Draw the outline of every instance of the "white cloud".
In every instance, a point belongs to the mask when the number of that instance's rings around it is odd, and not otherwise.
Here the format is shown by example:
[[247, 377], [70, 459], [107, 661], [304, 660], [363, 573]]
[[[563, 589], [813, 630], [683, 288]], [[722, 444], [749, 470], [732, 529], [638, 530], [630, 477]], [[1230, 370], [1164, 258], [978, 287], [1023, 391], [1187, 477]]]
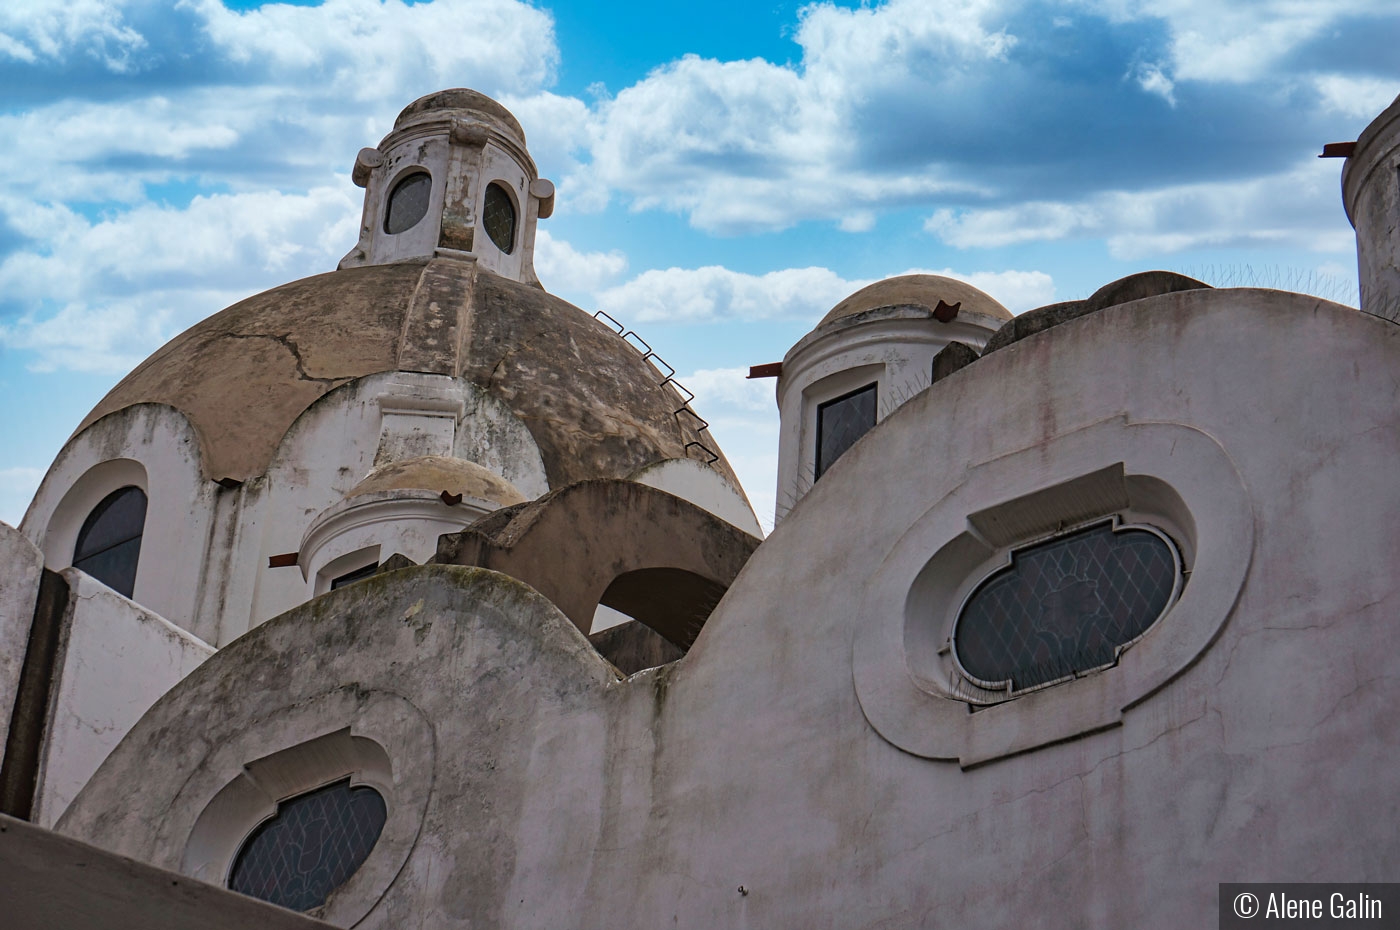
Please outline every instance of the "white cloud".
[[696, 394], [696, 404], [706, 410], [723, 407], [756, 412], [766, 412], [776, 409], [773, 381], [768, 379], [749, 379], [745, 368], [700, 369], [682, 378], [682, 383]]
[[453, 85], [453, 79], [470, 74], [477, 85], [499, 94], [529, 92], [550, 82], [558, 61], [551, 16], [546, 12], [515, 0], [442, 0], [408, 5], [400, 0], [327, 0], [314, 8], [273, 3], [245, 12], [230, 11], [218, 0], [193, 0], [191, 6], [203, 16], [208, 37], [232, 61], [267, 67], [285, 81], [294, 75], [324, 80], [326, 94], [350, 100], [379, 99], [387, 94], [397, 97], [407, 88], [418, 87], [421, 93]]
[[1170, 106], [1176, 107], [1176, 100], [1174, 92], [1175, 86], [1174, 82], [1166, 76], [1158, 64], [1150, 64], [1139, 67], [1135, 74], [1135, 78], [1140, 88], [1146, 92], [1162, 97]]
[[620, 251], [596, 252], [580, 252], [569, 243], [552, 237], [547, 230], [539, 229], [536, 234], [534, 265], [537, 273], [545, 287], [553, 293], [569, 298], [596, 291], [609, 284], [626, 271], [627, 259]]
[[176, 332], [239, 298], [290, 279], [333, 269], [337, 260], [356, 240], [359, 206], [344, 189], [317, 188], [301, 196], [267, 192], [197, 197], [184, 209], [146, 205], [95, 223], [62, 208], [43, 208], [21, 202], [6, 211], [13, 226], [44, 238], [41, 247], [12, 252], [0, 266], [0, 295], [27, 311], [0, 330], [0, 345], [35, 353], [31, 368], [115, 372], [127, 370]]
[[866, 282], [849, 282], [827, 268], [817, 267], [779, 270], [760, 275], [737, 272], [718, 265], [691, 269], [648, 270], [621, 285], [603, 291], [597, 295], [597, 306], [620, 320], [640, 322], [664, 321], [698, 323], [730, 319], [813, 318], [813, 322], [843, 298]]
[[1157, 20], [1164, 22], [1169, 33], [1170, 71], [1173, 80], [1236, 83], [1263, 79], [1302, 44], [1319, 36], [1343, 17], [1358, 16], [1388, 17], [1394, 14], [1393, 0], [1257, 0], [1247, 3], [1222, 3], [1217, 0], [1079, 0], [1082, 7], [1116, 21]]
[[[622, 284], [597, 294], [597, 306], [624, 322], [654, 322], [706, 323], [727, 320], [797, 319], [815, 323], [845, 297], [872, 283], [873, 279], [846, 279], [826, 267], [811, 267], [780, 270], [757, 275], [734, 271], [719, 265], [692, 269], [673, 268], [647, 271]], [[985, 291], [1016, 313], [1053, 301], [1054, 287], [1051, 276], [1039, 271], [961, 272], [947, 268], [938, 270], [910, 269], [903, 274], [925, 273], [957, 278]]]
[[959, 248], [995, 248], [1024, 242], [1104, 237], [1114, 258], [1129, 259], [1190, 249], [1226, 246], [1279, 246], [1320, 251], [1348, 251], [1354, 244], [1350, 234], [1334, 221], [1340, 208], [1335, 168], [1312, 159], [1289, 172], [1241, 181], [1192, 184], [1139, 192], [1107, 192], [1076, 202], [1030, 202], [1003, 208], [964, 211], [936, 210], [924, 227], [946, 243]]
[[1391, 79], [1361, 78], [1338, 75], [1320, 75], [1313, 80], [1327, 110], [1355, 119], [1368, 121], [1392, 103], [1400, 91], [1400, 80]]
[[1000, 4], [988, 2], [931, 3], [920, 0], [892, 0], [876, 8], [845, 9], [826, 3], [805, 7], [795, 39], [804, 49], [800, 66], [778, 65], [759, 59], [720, 62], [689, 55], [664, 67], [600, 105], [591, 170], [605, 185], [628, 195], [637, 209], [657, 208], [685, 212], [698, 228], [723, 232], [780, 229], [807, 218], [837, 219], [848, 232], [871, 228], [874, 209], [918, 201], [937, 194], [978, 189], [931, 164], [914, 169], [882, 170], [858, 164], [860, 138], [852, 124], [862, 104], [891, 90], [938, 93], [1006, 56], [1017, 40], [997, 25]]
[[0, 54], [28, 63], [34, 63], [40, 58], [51, 60], [58, 59], [75, 50], [91, 55], [112, 71], [120, 73], [132, 70], [134, 66], [133, 56], [147, 46], [146, 38], [125, 22], [123, 8], [132, 5], [114, 0], [7, 0], [0, 8]]
[[952, 269], [942, 269], [931, 273], [959, 279], [976, 287], [994, 298], [1013, 313], [1019, 313], [1055, 302], [1055, 288], [1052, 276], [1042, 271], [1013, 271], [960, 273]]

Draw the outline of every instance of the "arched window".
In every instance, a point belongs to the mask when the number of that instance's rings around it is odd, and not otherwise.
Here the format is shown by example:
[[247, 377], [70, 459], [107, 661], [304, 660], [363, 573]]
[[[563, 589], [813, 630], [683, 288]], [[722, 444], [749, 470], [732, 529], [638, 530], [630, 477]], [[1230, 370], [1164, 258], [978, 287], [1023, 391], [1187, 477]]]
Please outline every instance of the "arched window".
[[258, 827], [246, 840], [236, 857], [227, 882], [230, 889], [292, 910], [306, 911], [324, 904], [331, 893], [346, 882], [366, 860], [385, 826], [387, 810], [383, 797], [368, 786], [351, 787], [349, 778], [278, 803], [276, 814]]
[[78, 534], [71, 564], [126, 597], [133, 595], [148, 498], [140, 488], [129, 486], [112, 492], [89, 513]]
[[409, 174], [396, 184], [389, 196], [384, 222], [385, 232], [391, 234], [401, 233], [414, 227], [427, 213], [432, 186], [431, 175], [420, 171]]
[[484, 197], [483, 218], [485, 230], [493, 243], [504, 253], [509, 254], [513, 251], [516, 225], [516, 211], [511, 197], [500, 184], [493, 182], [487, 186]]

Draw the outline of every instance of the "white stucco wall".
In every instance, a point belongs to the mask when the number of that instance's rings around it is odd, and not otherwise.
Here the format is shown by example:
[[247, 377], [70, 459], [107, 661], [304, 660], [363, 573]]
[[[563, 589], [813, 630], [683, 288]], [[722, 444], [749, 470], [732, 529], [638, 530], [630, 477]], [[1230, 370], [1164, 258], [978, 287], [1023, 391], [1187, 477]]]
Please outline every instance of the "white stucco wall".
[[673, 459], [645, 467], [629, 476], [630, 480], [664, 491], [693, 503], [755, 537], [763, 538], [762, 529], [747, 500], [741, 492], [731, 486], [714, 470], [694, 460], [686, 459]]
[[16, 529], [0, 521], [0, 563], [5, 569], [0, 575], [0, 753], [5, 745], [35, 609], [43, 565], [43, 554]]
[[77, 534], [90, 511], [109, 493], [129, 484], [141, 487], [149, 498], [132, 600], [202, 638], [212, 638], [217, 632], [217, 620], [199, 613], [206, 560], [218, 550], [210, 529], [221, 488], [201, 476], [199, 439], [185, 417], [171, 407], [140, 403], [102, 418], [68, 441], [45, 476], [20, 526], [23, 533], [43, 551], [47, 567], [56, 570], [71, 565]]
[[70, 589], [51, 693], [33, 820], [43, 826], [51, 826], [110, 752], [157, 699], [214, 653], [213, 647], [115, 592], [78, 570], [70, 568], [61, 572]]
[[[266, 626], [210, 662], [142, 722], [75, 804], [62, 829], [136, 857], [178, 868], [189, 827], [242, 761], [198, 742], [201, 735], [223, 746], [261, 731], [269, 752], [341, 727], [373, 727], [368, 704], [389, 691], [431, 722], [435, 747], [415, 760], [434, 777], [420, 837], [394, 883], [360, 926], [696, 926], [1164, 928], [1213, 926], [1219, 881], [1387, 881], [1400, 851], [1391, 811], [1400, 781], [1400, 685], [1394, 667], [1400, 592], [1389, 561], [1400, 546], [1392, 463], [1400, 454], [1400, 412], [1392, 401], [1400, 327], [1315, 298], [1254, 290], [1197, 290], [1121, 305], [1062, 324], [990, 354], [908, 401], [841, 459], [752, 556], [683, 660], [619, 681], [566, 619], [526, 587], [487, 571], [431, 566], [346, 589]], [[1121, 464], [1136, 481], [1129, 505], [1163, 513], [1197, 550], [1181, 601], [1114, 667], [976, 712], [914, 680], [909, 660], [880, 679], [892, 688], [917, 688], [902, 737], [873, 725], [854, 668], [864, 639], [886, 626], [925, 622], [901, 570], [935, 558], [947, 538], [989, 512], [1017, 532], [1006, 503]], [[1035, 736], [1046, 720], [1090, 723], [1047, 744]], [[1049, 503], [1077, 514], [1100, 505], [1092, 495], [1062, 493]], [[1140, 678], [1129, 664], [1155, 651], [1165, 678]], [[1223, 602], [1215, 554], [1241, 572]], [[317, 655], [297, 676], [277, 673], [283, 655]], [[310, 721], [303, 708], [332, 693], [341, 704]], [[920, 699], [957, 713], [922, 713]], [[977, 733], [1002, 734], [989, 753]]]

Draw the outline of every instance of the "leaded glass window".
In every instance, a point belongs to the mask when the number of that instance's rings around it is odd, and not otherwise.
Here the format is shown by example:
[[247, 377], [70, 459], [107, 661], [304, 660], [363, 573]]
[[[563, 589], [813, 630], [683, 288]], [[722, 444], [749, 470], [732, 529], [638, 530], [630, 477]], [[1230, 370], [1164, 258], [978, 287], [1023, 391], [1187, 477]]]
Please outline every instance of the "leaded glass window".
[[817, 411], [817, 432], [815, 477], [820, 478], [831, 465], [875, 424], [876, 418], [877, 384], [871, 384], [819, 405]]
[[432, 186], [431, 176], [424, 172], [415, 172], [405, 177], [397, 183], [390, 194], [384, 220], [384, 230], [390, 234], [398, 234], [415, 226], [427, 213]]
[[513, 251], [516, 225], [516, 211], [510, 195], [498, 183], [492, 182], [487, 186], [484, 197], [483, 216], [485, 230], [493, 243], [504, 253], [508, 254]]
[[349, 778], [281, 802], [274, 816], [259, 826], [243, 845], [235, 859], [228, 882], [229, 889], [293, 910], [306, 911], [324, 904], [331, 893], [349, 879], [368, 857], [384, 826], [387, 812], [384, 800], [374, 789], [364, 786], [351, 787]]
[[113, 491], [95, 507], [85, 520], [78, 534], [73, 557], [73, 565], [124, 596], [131, 597], [133, 593], [148, 499], [142, 489], [132, 486]]
[[1143, 527], [1119, 528], [1108, 522], [1013, 551], [1011, 565], [992, 574], [973, 591], [957, 619], [952, 643], [958, 664], [968, 677], [985, 688], [1024, 690], [1112, 664], [1122, 648], [1137, 640], [1165, 612], [1177, 594], [1182, 576], [1179, 557], [1173, 544], [1160, 532]]

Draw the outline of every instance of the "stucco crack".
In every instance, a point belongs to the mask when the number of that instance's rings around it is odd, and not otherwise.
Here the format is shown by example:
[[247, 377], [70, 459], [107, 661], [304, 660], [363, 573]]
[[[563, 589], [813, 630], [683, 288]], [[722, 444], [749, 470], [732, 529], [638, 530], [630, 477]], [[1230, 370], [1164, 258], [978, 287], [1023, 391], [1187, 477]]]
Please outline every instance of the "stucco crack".
[[494, 384], [498, 374], [503, 364], [514, 355], [527, 349], [537, 340], [549, 334], [550, 330], [541, 330], [524, 341], [508, 349], [498, 360], [493, 367], [487, 379], [488, 384]]
[[317, 377], [309, 374], [299, 346], [290, 337], [291, 333], [277, 334], [250, 334], [228, 333], [226, 338], [237, 339], [262, 339], [272, 341], [285, 348], [292, 356], [295, 366], [298, 379], [308, 382], [326, 385], [332, 387], [337, 386], [345, 379]]

